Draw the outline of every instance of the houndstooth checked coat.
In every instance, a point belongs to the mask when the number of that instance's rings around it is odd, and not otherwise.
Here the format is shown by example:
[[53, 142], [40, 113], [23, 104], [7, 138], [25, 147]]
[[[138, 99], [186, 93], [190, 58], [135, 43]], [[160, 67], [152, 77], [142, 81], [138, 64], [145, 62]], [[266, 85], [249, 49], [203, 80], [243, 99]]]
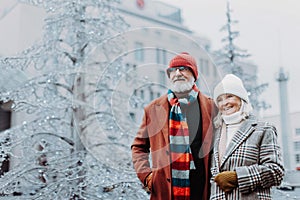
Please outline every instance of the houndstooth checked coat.
[[[275, 127], [265, 122], [258, 122], [254, 116], [249, 116], [249, 118], [244, 121], [239, 129], [235, 134], [227, 148], [225, 153], [219, 164], [219, 156], [218, 147], [221, 132], [220, 128], [216, 129], [215, 136], [215, 141], [213, 149], [211, 170], [212, 174], [211, 183], [211, 200], [229, 199], [231, 200], [238, 199], [240, 200], [271, 199], [270, 188], [273, 186], [280, 185], [284, 174], [284, 171], [281, 154], [277, 141], [277, 132]], [[238, 187], [231, 192], [226, 193], [220, 189], [214, 181], [214, 176], [223, 171], [236, 171], [238, 179]]]

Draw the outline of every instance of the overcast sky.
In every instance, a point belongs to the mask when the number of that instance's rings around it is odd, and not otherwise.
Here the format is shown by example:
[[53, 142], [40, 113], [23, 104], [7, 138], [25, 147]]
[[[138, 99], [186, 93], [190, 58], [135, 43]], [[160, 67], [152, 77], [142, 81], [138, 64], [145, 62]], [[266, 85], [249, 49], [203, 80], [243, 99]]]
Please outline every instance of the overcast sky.
[[[259, 79], [260, 83], [269, 82], [269, 87], [261, 97], [271, 104], [272, 108], [262, 113], [266, 116], [280, 113], [278, 83], [276, 80], [276, 73], [278, 73], [280, 67], [284, 67], [284, 70], [289, 73], [288, 92], [289, 110], [292, 112], [300, 111], [300, 105], [299, 101], [300, 97], [300, 65], [299, 61], [300, 55], [300, 0], [231, 0], [231, 5], [233, 12], [232, 17], [240, 22], [233, 27], [240, 32], [240, 36], [236, 41], [236, 45], [243, 49], [247, 50], [251, 55], [250, 59], [258, 65]], [[211, 40], [213, 50], [218, 49], [222, 46], [221, 39], [225, 36], [225, 32], [220, 32], [220, 28], [226, 23], [226, 4], [227, 0], [163, 0], [163, 2], [182, 8], [182, 14], [185, 24], [191, 29], [207, 37]]]

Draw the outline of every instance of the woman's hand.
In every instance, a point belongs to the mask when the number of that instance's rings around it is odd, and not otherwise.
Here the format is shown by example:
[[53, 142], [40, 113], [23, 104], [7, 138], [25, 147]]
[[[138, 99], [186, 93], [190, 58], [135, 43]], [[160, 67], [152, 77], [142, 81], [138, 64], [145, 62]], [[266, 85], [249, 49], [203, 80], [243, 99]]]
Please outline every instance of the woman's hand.
[[238, 186], [237, 175], [235, 171], [225, 171], [220, 173], [215, 177], [215, 179], [214, 180], [221, 189], [226, 192], [230, 192], [235, 188]]

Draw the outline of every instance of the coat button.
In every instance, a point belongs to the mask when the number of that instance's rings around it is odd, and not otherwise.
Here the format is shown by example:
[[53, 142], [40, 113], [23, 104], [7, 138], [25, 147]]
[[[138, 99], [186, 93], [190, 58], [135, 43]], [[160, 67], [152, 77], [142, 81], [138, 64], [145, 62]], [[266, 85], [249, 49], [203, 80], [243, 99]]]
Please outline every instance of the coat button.
[[167, 181], [170, 182], [170, 178], [167, 178]]
[[166, 154], [169, 155], [169, 151], [167, 149]]

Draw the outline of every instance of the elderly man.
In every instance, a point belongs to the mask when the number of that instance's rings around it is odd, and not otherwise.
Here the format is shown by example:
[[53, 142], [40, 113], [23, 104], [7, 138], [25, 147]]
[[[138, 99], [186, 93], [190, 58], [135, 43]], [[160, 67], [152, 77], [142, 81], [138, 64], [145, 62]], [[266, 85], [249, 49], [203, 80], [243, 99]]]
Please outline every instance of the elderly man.
[[[192, 199], [199, 200], [204, 200], [209, 198], [210, 183], [210, 174], [209, 157], [212, 141], [213, 124], [212, 119], [214, 116], [214, 104], [212, 99], [206, 96], [199, 91], [195, 83], [198, 77], [198, 72], [195, 59], [189, 54], [184, 52], [175, 56], [170, 62], [167, 71], [170, 82], [170, 88], [166, 94], [156, 99], [145, 107], [143, 120], [131, 146], [133, 163], [138, 177], [145, 187], [150, 191], [152, 200], [188, 200]], [[151, 155], [151, 164], [148, 156]]]

